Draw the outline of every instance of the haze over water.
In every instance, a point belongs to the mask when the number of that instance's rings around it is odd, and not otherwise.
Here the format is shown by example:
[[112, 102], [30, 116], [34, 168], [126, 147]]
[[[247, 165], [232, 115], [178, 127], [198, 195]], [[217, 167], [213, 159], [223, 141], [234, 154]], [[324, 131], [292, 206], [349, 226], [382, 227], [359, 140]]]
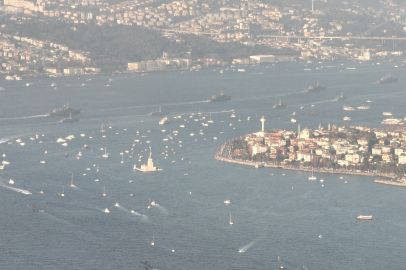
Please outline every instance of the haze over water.
[[[317, 181], [307, 181], [308, 173], [267, 168], [261, 169], [216, 161], [214, 156], [217, 146], [231, 139], [261, 130], [260, 116], [266, 118], [265, 127], [297, 130], [297, 125], [316, 129], [320, 122], [325, 128], [329, 124], [380, 127], [384, 111], [391, 111], [395, 118], [405, 118], [406, 112], [404, 105], [405, 87], [403, 59], [392, 62], [373, 61], [361, 63], [345, 61], [279, 64], [275, 66], [247, 66], [244, 73], [218, 68], [191, 72], [151, 73], [147, 76], [127, 74], [38, 79], [19, 82], [2, 81], [0, 123], [0, 154], [6, 154], [5, 160], [10, 162], [0, 174], [1, 217], [0, 222], [0, 259], [5, 269], [144, 269], [137, 262], [147, 259], [155, 269], [277, 269], [282, 265], [290, 269], [364, 269], [404, 268], [402, 252], [406, 248], [405, 188], [374, 184], [372, 177], [320, 174]], [[44, 117], [45, 113], [68, 103], [73, 107], [82, 109], [78, 123], [59, 123], [59, 117]], [[132, 168], [146, 163], [150, 146], [152, 142], [152, 156], [156, 165], [164, 171], [152, 173], [133, 172]], [[161, 117], [145, 115], [159, 107], [170, 112], [168, 125], [157, 125]], [[233, 98], [229, 101], [208, 103], [206, 99], [222, 90]], [[328, 89], [319, 93], [303, 93], [304, 89], [318, 81]], [[398, 83], [376, 85], [376, 80], [388, 74], [398, 78]], [[362, 105], [371, 105], [371, 110], [343, 111], [343, 105], [355, 107]], [[69, 135], [75, 135], [65, 148], [55, 141]], [[13, 188], [31, 191], [31, 196], [6, 187], [10, 178], [14, 180]], [[373, 215], [373, 221], [356, 221], [357, 215]], [[33, 203], [45, 212], [32, 212], [26, 205]], [[288, 106], [282, 109], [271, 109], [280, 99]], [[345, 101], [333, 101], [342, 92], [349, 98]], [[202, 126], [211, 113], [214, 124]], [[110, 154], [108, 158], [101, 158], [105, 146]], [[311, 116], [311, 105], [315, 105], [318, 115]], [[75, 188], [70, 187], [71, 175], [73, 171]], [[20, 138], [26, 143], [23, 147], [14, 141]], [[146, 209], [150, 199], [158, 204]], [[167, 138], [171, 131], [179, 131], [178, 135]], [[351, 122], [342, 121], [345, 116], [351, 117]], [[83, 155], [79, 160], [75, 157], [80, 150]], [[103, 122], [106, 133], [99, 133]], [[26, 87], [25, 82], [33, 82], [34, 86]], [[229, 225], [230, 211], [234, 225]], [[233, 108], [237, 118], [230, 117]], [[294, 124], [289, 121], [292, 117], [298, 121]], [[104, 208], [111, 210], [109, 214], [103, 213]], [[196, 113], [192, 119], [185, 115]], [[102, 197], [104, 185], [107, 196]], [[204, 116], [206, 120], [193, 121]], [[229, 198], [231, 205], [223, 204]], [[357, 70], [345, 70], [354, 66]], [[90, 149], [82, 149], [85, 143]], [[137, 155], [143, 155], [140, 163]], [[121, 207], [113, 207], [117, 201]], [[151, 246], [153, 234], [155, 245]], [[61, 196], [63, 186], [65, 197]]]

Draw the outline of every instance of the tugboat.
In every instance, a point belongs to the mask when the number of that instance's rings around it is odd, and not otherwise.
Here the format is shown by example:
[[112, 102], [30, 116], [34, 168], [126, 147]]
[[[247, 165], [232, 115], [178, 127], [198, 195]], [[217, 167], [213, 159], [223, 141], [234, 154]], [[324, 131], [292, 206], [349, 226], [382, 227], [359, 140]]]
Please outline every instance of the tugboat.
[[378, 83], [389, 83], [396, 82], [397, 80], [397, 78], [393, 77], [389, 74], [388, 75], [384, 77], [377, 81], [375, 82]]
[[231, 98], [231, 96], [228, 96], [223, 93], [223, 91], [221, 91], [221, 92], [217, 94], [212, 96], [212, 97], [207, 100], [207, 101], [211, 102], [218, 101], [223, 101], [230, 100]]
[[283, 101], [279, 100], [279, 103], [274, 105], [273, 108], [283, 108], [287, 106], [283, 103], [281, 102]]
[[168, 112], [162, 111], [162, 110], [160, 106], [159, 109], [160, 110], [154, 111], [148, 114], [149, 115], [153, 116], [156, 115], [164, 115], [168, 114]]
[[56, 109], [51, 112], [46, 113], [47, 116], [68, 116], [71, 114], [80, 114], [80, 109], [77, 110], [70, 107], [69, 106], [68, 102], [67, 104], [62, 107], [58, 109]]
[[345, 97], [341, 91], [341, 96], [335, 98], [335, 101], [344, 100], [346, 100], [347, 99], [346, 95]]
[[72, 118], [72, 114], [70, 114], [68, 118], [61, 119], [60, 122], [72, 122], [79, 121], [79, 119], [77, 118]]
[[304, 90], [304, 92], [318, 92], [326, 89], [327, 88], [319, 84], [319, 82], [316, 82], [315, 84]]

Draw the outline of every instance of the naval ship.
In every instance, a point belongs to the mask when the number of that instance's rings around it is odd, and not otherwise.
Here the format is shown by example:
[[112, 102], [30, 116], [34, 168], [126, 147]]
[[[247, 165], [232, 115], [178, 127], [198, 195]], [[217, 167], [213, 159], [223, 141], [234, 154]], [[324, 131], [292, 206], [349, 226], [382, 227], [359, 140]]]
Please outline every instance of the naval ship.
[[335, 101], [344, 100], [346, 100], [347, 99], [346, 95], [345, 97], [341, 91], [341, 96], [335, 98]]
[[154, 111], [148, 114], [149, 115], [153, 116], [154, 115], [164, 115], [168, 114], [168, 112], [162, 111], [161, 107], [160, 106], [158, 111]]
[[217, 94], [212, 96], [212, 97], [207, 100], [210, 102], [219, 101], [223, 101], [230, 100], [231, 98], [231, 96], [229, 96], [225, 95], [221, 90], [221, 92]]
[[287, 106], [283, 103], [282, 102], [280, 99], [279, 102], [280, 103], [273, 105], [273, 108], [283, 108]]
[[397, 80], [397, 78], [393, 77], [389, 74], [388, 75], [384, 77], [377, 81], [375, 82], [378, 83], [387, 83], [396, 82]]
[[319, 82], [316, 82], [315, 84], [306, 89], [305, 88], [305, 92], [318, 92], [326, 89], [327, 88], [319, 84]]
[[70, 105], [68, 104], [65, 105], [64, 104], [62, 108], [56, 109], [51, 112], [46, 113], [47, 116], [68, 116], [71, 114], [80, 114], [81, 109], [74, 109], [68, 106]]

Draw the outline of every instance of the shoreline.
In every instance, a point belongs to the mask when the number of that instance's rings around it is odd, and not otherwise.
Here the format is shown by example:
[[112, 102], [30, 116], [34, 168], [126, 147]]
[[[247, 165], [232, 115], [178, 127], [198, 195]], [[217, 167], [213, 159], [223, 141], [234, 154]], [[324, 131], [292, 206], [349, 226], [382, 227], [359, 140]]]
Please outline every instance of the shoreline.
[[406, 183], [403, 183], [395, 181], [398, 177], [393, 174], [382, 173], [377, 171], [368, 171], [368, 172], [340, 169], [315, 168], [309, 167], [298, 167], [290, 165], [277, 164], [271, 163], [265, 163], [249, 161], [241, 160], [237, 160], [222, 156], [222, 150], [226, 147], [228, 143], [224, 143], [217, 148], [215, 155], [215, 159], [220, 161], [239, 164], [243, 165], [264, 167], [284, 169], [285, 170], [290, 170], [310, 172], [313, 170], [314, 172], [335, 174], [360, 175], [364, 176], [368, 176], [383, 177], [391, 179], [389, 180], [378, 179], [373, 182], [384, 184], [399, 186], [405, 186], [406, 188]]

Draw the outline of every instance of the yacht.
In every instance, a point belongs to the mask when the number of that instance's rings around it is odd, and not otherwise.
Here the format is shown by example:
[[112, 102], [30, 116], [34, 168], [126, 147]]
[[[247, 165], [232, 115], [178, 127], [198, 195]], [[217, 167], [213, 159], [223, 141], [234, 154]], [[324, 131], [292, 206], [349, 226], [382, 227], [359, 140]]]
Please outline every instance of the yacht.
[[317, 178], [318, 177], [314, 176], [313, 171], [313, 166], [312, 168], [312, 175], [308, 177], [308, 180], [317, 180]]
[[71, 187], [77, 187], [74, 185], [73, 178], [73, 171], [71, 174]]
[[106, 147], [103, 149], [105, 150], [105, 154], [101, 155], [103, 156], [101, 157], [108, 158], [109, 153], [106, 152]]

